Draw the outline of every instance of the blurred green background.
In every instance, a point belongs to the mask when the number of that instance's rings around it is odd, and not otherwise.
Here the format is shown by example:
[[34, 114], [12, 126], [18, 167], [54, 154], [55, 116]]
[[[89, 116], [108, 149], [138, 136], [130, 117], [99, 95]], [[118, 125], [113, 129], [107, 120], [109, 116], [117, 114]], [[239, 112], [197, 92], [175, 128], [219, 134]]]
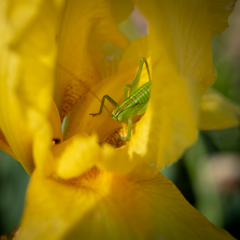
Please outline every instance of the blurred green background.
[[[194, 146], [187, 150], [183, 157], [169, 168], [165, 168], [162, 173], [175, 183], [187, 200], [193, 205], [214, 224], [223, 228], [230, 232], [235, 238], [240, 239], [240, 137], [240, 129], [236, 127], [220, 131], [200, 132], [198, 140]], [[218, 74], [217, 80], [213, 87], [235, 102], [240, 105], [240, 9], [238, 2], [234, 11], [229, 19], [230, 27], [222, 34], [214, 37], [212, 45], [214, 65], [217, 70]], [[20, 220], [23, 209], [26, 190], [29, 181], [29, 177], [20, 164], [7, 154], [1, 151], [0, 154], [0, 235], [7, 234], [17, 226]], [[129, 35], [133, 34], [135, 27], [131, 22], [132, 15], [129, 19], [121, 24], [120, 28], [128, 28]]]
[[28, 175], [23, 168], [20, 163], [15, 160], [9, 155], [1, 150], [0, 155], [0, 236], [8, 233], [18, 226], [20, 220], [24, 205], [25, 194], [29, 180], [29, 176]]

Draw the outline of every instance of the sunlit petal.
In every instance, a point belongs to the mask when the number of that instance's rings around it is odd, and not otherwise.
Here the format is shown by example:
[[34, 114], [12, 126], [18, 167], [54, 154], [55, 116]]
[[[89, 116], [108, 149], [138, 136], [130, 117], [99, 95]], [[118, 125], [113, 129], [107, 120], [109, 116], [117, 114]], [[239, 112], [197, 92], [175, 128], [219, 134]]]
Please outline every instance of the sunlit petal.
[[53, 152], [58, 165], [56, 171], [58, 176], [64, 179], [73, 178], [79, 176], [85, 172], [91, 169], [95, 165], [97, 160], [100, 156], [100, 147], [98, 146], [96, 136], [87, 137], [89, 136], [76, 135], [61, 144], [55, 145], [53, 148]]
[[[2, 39], [1, 40], [0, 70], [1, 78], [0, 94], [1, 98], [0, 104], [1, 118], [1, 128], [10, 146], [18, 159], [29, 174], [34, 170], [34, 164], [32, 155], [34, 140], [38, 134], [48, 121], [48, 115], [52, 101], [51, 97], [53, 88], [54, 59], [56, 54], [54, 35], [58, 25], [58, 14], [61, 10], [61, 6], [60, 1], [51, 2], [39, 1], [31, 5], [19, 3], [19, 1], [1, 1], [1, 32]], [[48, 135], [51, 139], [41, 139], [42, 143], [48, 145], [53, 137], [51, 131]], [[18, 23], [17, 19], [23, 19], [23, 22]], [[43, 11], [47, 15], [42, 15]]]

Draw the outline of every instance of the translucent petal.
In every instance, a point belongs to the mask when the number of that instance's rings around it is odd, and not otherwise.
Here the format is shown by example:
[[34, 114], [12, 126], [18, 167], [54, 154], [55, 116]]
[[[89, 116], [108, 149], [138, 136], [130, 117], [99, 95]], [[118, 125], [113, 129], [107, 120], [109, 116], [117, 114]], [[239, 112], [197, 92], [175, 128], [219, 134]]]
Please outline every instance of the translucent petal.
[[[200, 88], [200, 94], [204, 93], [208, 87], [212, 85], [215, 78], [212, 63], [212, 54], [211, 45], [212, 37], [211, 32], [210, 13], [206, 1], [199, 0], [193, 1], [182, 0], [178, 1], [167, 0], [147, 2], [140, 0], [136, 3], [140, 10], [146, 17], [149, 22], [149, 36], [153, 36], [161, 41], [171, 60], [180, 75], [198, 83]], [[162, 59], [161, 52], [158, 59]], [[156, 52], [154, 48], [153, 53]]]
[[240, 120], [240, 107], [236, 104], [225, 97], [218, 92], [213, 89], [209, 89], [202, 97], [201, 103], [201, 107], [199, 127], [200, 130], [220, 130], [226, 128], [235, 126], [239, 126]]

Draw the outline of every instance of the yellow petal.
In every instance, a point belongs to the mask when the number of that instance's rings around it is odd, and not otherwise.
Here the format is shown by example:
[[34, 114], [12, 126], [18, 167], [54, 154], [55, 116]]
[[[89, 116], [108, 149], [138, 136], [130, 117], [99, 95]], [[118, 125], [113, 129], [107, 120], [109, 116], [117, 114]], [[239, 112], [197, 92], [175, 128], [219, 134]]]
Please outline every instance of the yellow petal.
[[168, 240], [177, 239], [210, 239], [208, 240], [217, 239], [221, 240], [226, 239], [235, 239], [225, 231], [214, 226], [185, 200], [181, 194], [173, 184], [161, 174], [150, 180], [140, 181], [131, 180], [126, 177], [120, 177], [94, 169], [81, 178], [66, 182], [58, 182], [49, 178], [41, 178], [35, 170], [30, 183], [27, 195], [26, 206], [21, 223], [21, 226], [15, 238], [18, 240], [24, 239], [72, 239], [132, 239], [164, 239]]
[[58, 166], [56, 172], [58, 176], [64, 179], [73, 178], [79, 176], [90, 169], [95, 165], [97, 158], [99, 158], [100, 147], [98, 146], [96, 136], [87, 137], [87, 136], [76, 135], [60, 144], [53, 146], [53, 153]]
[[[134, 158], [130, 158], [128, 152], [128, 147], [127, 149], [125, 145], [124, 147], [118, 149], [114, 149], [113, 147], [106, 144], [103, 148], [102, 154], [102, 158], [97, 161], [96, 166], [101, 170], [114, 173], [114, 174], [125, 175], [129, 174], [136, 166], [140, 161], [141, 164], [141, 159], [137, 158], [137, 156]], [[152, 172], [151, 177], [153, 174]]]
[[209, 89], [202, 97], [201, 103], [201, 107], [199, 127], [200, 130], [220, 130], [226, 128], [235, 126], [239, 126], [240, 120], [240, 107], [236, 104], [225, 97], [223, 95], [212, 89]]
[[[65, 12], [59, 39], [58, 65], [60, 66], [57, 74], [56, 99], [60, 114], [62, 120], [68, 112], [76, 103], [84, 100], [85, 95], [93, 85], [100, 81], [100, 69], [99, 69], [102, 58], [105, 43], [112, 43], [121, 48], [125, 48], [129, 42], [125, 35], [122, 34], [118, 28], [113, 16], [112, 15], [112, 7], [110, 1], [103, 0], [96, 2], [95, 0], [83, 1], [71, 0], [66, 3]], [[73, 77], [69, 72], [74, 74], [77, 77]]]
[[[0, 108], [1, 114], [0, 125], [5, 136], [14, 153], [25, 169], [29, 174], [33, 171], [34, 167], [32, 152], [35, 148], [33, 145], [33, 139], [39, 136], [37, 132], [46, 128], [45, 123], [48, 123], [48, 115], [52, 101], [53, 79], [54, 72], [53, 63], [56, 53], [55, 46], [54, 35], [58, 26], [57, 13], [61, 12], [61, 5], [58, 0], [51, 4], [47, 1], [37, 1], [31, 5], [16, 1], [9, 2], [7, 1], [1, 1], [1, 27], [1, 31], [2, 41], [1, 39], [0, 70], [1, 81], [0, 92], [1, 99]], [[49, 145], [50, 139], [42, 139], [44, 144]], [[22, 24], [17, 22], [23, 19]], [[47, 133], [49, 137], [53, 133]], [[42, 12], [46, 13], [44, 16]]]

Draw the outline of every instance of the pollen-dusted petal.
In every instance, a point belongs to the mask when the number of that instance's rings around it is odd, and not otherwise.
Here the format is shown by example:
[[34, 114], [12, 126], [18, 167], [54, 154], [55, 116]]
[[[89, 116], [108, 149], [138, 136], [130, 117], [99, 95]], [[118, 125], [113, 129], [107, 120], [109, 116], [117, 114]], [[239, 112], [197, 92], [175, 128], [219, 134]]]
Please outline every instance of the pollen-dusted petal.
[[66, 3], [65, 11], [60, 34], [58, 37], [59, 47], [59, 52], [57, 61], [59, 68], [57, 73], [56, 86], [56, 100], [62, 120], [75, 104], [84, 100], [87, 92], [91, 89], [93, 85], [97, 83], [101, 80], [100, 75], [100, 65], [103, 56], [104, 44], [111, 43], [123, 49], [127, 46], [129, 42], [125, 35], [121, 33], [113, 17], [111, 1], [103, 0], [97, 1], [93, 0], [83, 1], [71, 0]]
[[219, 130], [230, 127], [235, 126], [239, 126], [240, 122], [240, 107], [235, 103], [231, 101], [222, 95], [218, 92], [212, 89], [210, 89], [202, 96], [201, 103], [200, 116], [199, 129], [202, 130]]
[[[153, 33], [155, 38], [160, 39], [173, 63], [180, 75], [189, 79], [192, 81], [197, 81], [200, 87], [200, 94], [202, 94], [206, 91], [208, 87], [212, 85], [215, 79], [212, 63], [212, 51], [211, 44], [212, 38], [210, 17], [211, 12], [208, 8], [208, 1], [197, 0], [193, 1], [181, 0], [177, 1], [171, 0], [161, 0], [163, 1], [154, 0], [149, 2], [141, 0], [137, 1], [137, 5], [142, 13], [144, 14], [149, 22], [149, 37], [151, 38]], [[222, 1], [215, 1], [215, 7], [222, 6]], [[222, 18], [219, 19], [215, 18], [215, 23], [218, 21], [222, 22]], [[161, 52], [158, 59], [162, 59]]]
[[[38, 0], [30, 7], [28, 2], [24, 3], [15, 1], [1, 1], [0, 13], [1, 23], [0, 35], [2, 36], [1, 43], [0, 66], [1, 82], [0, 90], [1, 102], [0, 100], [1, 121], [0, 125], [5, 136], [14, 153], [25, 169], [29, 174], [33, 171], [34, 167], [32, 152], [33, 150], [33, 140], [38, 131], [41, 131], [41, 128], [45, 129], [45, 123], [48, 123], [48, 114], [50, 109], [53, 86], [54, 61], [56, 53], [54, 35], [58, 26], [58, 15], [61, 10], [61, 4], [57, 1], [49, 3], [49, 1], [41, 1], [41, 5]], [[24, 19], [24, 24], [18, 24], [16, 19]], [[42, 139], [44, 143], [49, 144], [50, 139]], [[41, 12], [45, 12], [44, 16]]]
[[232, 12], [235, 6], [235, 2], [236, 4], [237, 0], [225, 0], [221, 1], [215, 0], [208, 0], [206, 1], [208, 5], [211, 27], [212, 36], [214, 36], [223, 32], [228, 26], [228, 18], [229, 16]]
[[96, 136], [91, 136], [91, 137], [78, 134], [67, 140], [53, 147], [53, 152], [56, 162], [57, 160], [57, 165], [56, 174], [61, 178], [66, 179], [73, 178], [79, 176], [94, 166], [97, 160], [100, 156], [100, 148], [98, 145]]
[[65, 182], [57, 181], [50, 178], [41, 178], [36, 170], [33, 175], [28, 190], [25, 209], [19, 230], [16, 236], [16, 240], [35, 239], [55, 240], [62, 239], [98, 239], [102, 240], [123, 239], [143, 239], [163, 239], [167, 240], [178, 239], [184, 239], [188, 240], [197, 239], [204, 239], [208, 240], [217, 239], [221, 240], [234, 239], [230, 234], [223, 230], [216, 227], [212, 224], [187, 202], [173, 183], [160, 174], [153, 178], [148, 180], [140, 181], [132, 180], [126, 177], [119, 177], [106, 172], [102, 172], [95, 169], [93, 169], [81, 178]]

